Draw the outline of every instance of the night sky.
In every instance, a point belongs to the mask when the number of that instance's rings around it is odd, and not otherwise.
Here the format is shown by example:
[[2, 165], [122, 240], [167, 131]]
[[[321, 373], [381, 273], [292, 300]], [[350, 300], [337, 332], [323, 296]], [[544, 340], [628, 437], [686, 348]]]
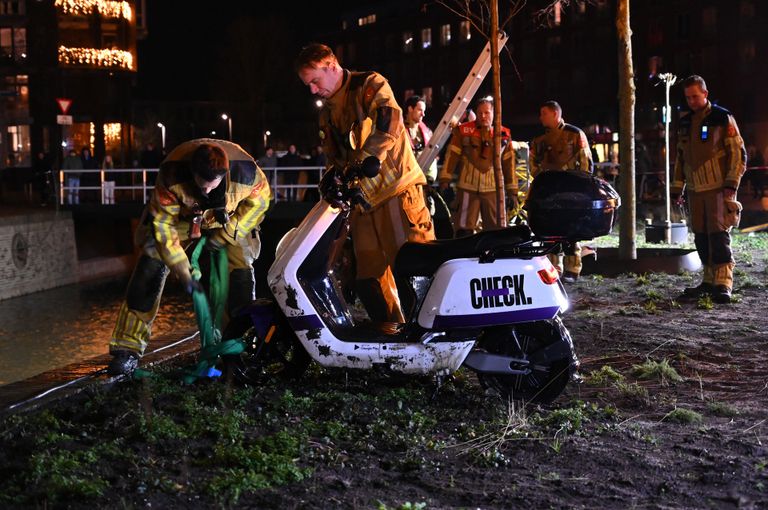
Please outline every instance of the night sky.
[[[148, 38], [138, 43], [138, 65], [137, 98], [152, 100], [218, 100], [213, 84], [222, 72], [219, 63], [227, 52], [238, 51], [228, 47], [227, 31], [238, 18], [271, 16], [283, 20], [295, 30], [290, 39], [295, 42], [295, 48], [285, 48], [285, 65], [290, 68], [296, 49], [313, 39], [314, 34], [323, 33], [325, 27], [334, 27], [339, 21], [336, 13], [340, 9], [372, 2], [359, 1], [333, 1], [333, 11], [328, 7], [332, 3], [324, 2], [247, 2], [227, 0], [218, 0], [214, 2], [203, 2], [176, 0], [148, 0], [147, 5]], [[268, 70], [265, 70], [265, 79], [269, 79]]]

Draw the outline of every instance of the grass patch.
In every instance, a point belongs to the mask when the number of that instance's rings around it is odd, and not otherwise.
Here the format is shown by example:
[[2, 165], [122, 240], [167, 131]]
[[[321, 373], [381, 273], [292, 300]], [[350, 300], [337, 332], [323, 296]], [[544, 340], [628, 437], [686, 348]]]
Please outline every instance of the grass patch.
[[733, 417], [738, 415], [739, 413], [738, 409], [728, 404], [723, 402], [712, 401], [707, 403], [707, 408], [708, 412], [716, 416], [725, 417]]
[[675, 408], [664, 416], [661, 420], [682, 424], [698, 424], [702, 422], [703, 418], [701, 414], [692, 410], [681, 408]]
[[648, 359], [640, 365], [633, 365], [632, 370], [634, 375], [639, 379], [645, 380], [658, 379], [664, 386], [670, 382], [680, 382], [684, 380], [670, 364], [666, 358], [659, 362]]
[[598, 370], [590, 371], [584, 378], [585, 385], [594, 386], [606, 386], [612, 383], [621, 382], [626, 378], [623, 375], [608, 365], [604, 365]]

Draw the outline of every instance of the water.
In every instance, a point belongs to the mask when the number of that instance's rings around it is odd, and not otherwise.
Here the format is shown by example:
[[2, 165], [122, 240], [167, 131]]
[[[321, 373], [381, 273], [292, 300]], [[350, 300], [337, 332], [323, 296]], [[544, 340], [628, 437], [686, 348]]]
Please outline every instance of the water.
[[[108, 344], [127, 283], [127, 279], [67, 286], [16, 298], [0, 301], [0, 385], [22, 380], [46, 371], [107, 353]], [[194, 313], [191, 298], [181, 290], [176, 282], [168, 280], [159, 312], [153, 326], [152, 335], [157, 336], [195, 327]]]

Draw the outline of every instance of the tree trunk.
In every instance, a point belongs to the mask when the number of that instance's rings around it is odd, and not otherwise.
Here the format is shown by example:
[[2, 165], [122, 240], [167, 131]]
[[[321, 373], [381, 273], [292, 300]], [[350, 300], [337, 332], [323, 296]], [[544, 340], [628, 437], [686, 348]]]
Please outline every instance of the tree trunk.
[[492, 80], [494, 107], [493, 136], [493, 164], [496, 187], [497, 213], [497, 224], [502, 228], [507, 227], [505, 185], [501, 162], [501, 126], [502, 110], [500, 82], [500, 67], [499, 50], [498, 7], [497, 0], [490, 0], [491, 23], [490, 30], [490, 41], [492, 72], [493, 76]]
[[622, 202], [620, 214], [619, 258], [623, 260], [636, 259], [636, 212], [635, 189], [635, 133], [634, 120], [635, 98], [634, 74], [632, 60], [631, 32], [630, 21], [630, 0], [618, 0], [616, 24], [618, 39], [619, 87], [619, 101], [620, 111], [619, 126], [620, 194]]

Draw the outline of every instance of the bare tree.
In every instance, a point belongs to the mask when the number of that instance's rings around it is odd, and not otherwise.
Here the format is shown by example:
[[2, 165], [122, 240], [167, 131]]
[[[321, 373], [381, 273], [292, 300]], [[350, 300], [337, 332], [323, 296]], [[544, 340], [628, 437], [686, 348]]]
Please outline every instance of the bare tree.
[[620, 114], [619, 125], [620, 192], [623, 205], [620, 217], [619, 258], [624, 260], [637, 259], [635, 236], [636, 232], [635, 173], [635, 126], [634, 122], [635, 98], [634, 73], [633, 69], [630, 18], [630, 0], [618, 0], [616, 23], [618, 39], [619, 95]]

